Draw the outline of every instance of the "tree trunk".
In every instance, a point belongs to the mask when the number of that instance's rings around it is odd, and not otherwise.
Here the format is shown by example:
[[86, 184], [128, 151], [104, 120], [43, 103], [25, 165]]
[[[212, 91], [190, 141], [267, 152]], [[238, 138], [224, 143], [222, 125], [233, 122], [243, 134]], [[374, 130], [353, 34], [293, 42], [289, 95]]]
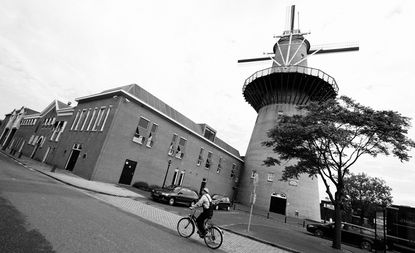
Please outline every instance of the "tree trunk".
[[335, 229], [334, 234], [332, 247], [335, 249], [341, 249], [341, 202], [340, 198], [336, 192], [334, 207], [335, 205]]

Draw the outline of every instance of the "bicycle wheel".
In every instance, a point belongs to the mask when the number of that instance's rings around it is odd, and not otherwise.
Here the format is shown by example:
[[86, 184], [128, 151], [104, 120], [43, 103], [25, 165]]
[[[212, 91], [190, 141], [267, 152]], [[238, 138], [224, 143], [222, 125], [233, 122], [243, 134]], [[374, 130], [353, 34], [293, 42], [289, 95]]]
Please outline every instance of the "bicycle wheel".
[[191, 236], [194, 232], [195, 228], [195, 226], [193, 222], [190, 218], [186, 217], [181, 219], [180, 219], [178, 223], [177, 224], [177, 230], [180, 236], [187, 238]]
[[216, 249], [220, 247], [222, 244], [223, 240], [223, 236], [221, 231], [218, 227], [214, 226], [211, 226], [211, 227], [207, 229], [207, 233], [204, 238], [205, 243], [208, 247], [212, 249]]

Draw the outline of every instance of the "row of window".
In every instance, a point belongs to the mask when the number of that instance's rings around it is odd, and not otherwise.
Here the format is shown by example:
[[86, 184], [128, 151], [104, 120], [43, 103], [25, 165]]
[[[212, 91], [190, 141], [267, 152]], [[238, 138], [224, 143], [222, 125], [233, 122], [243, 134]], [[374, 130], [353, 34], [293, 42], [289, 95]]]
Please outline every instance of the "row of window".
[[65, 121], [58, 121], [54, 123], [52, 131], [53, 131], [51, 136], [50, 139], [52, 141], [58, 141], [65, 128], [67, 124], [67, 122]]
[[20, 125], [35, 125], [35, 124], [37, 120], [38, 119], [23, 119], [22, 121], [21, 119]]
[[77, 131], [103, 131], [106, 122], [109, 114], [112, 107], [110, 104], [107, 109], [106, 105], [99, 108], [97, 106], [93, 109], [91, 108], [79, 110], [78, 111], [72, 124], [70, 130]]
[[183, 184], [184, 176], [185, 176], [185, 172], [184, 170], [180, 171], [180, 174], [178, 169], [175, 169], [171, 184], [173, 185], [177, 185], [179, 186]]
[[[155, 123], [143, 117], [140, 117], [132, 141], [139, 144], [145, 144], [148, 148], [152, 148], [154, 144], [158, 128], [158, 124]], [[168, 153], [169, 156], [174, 157], [178, 159], [183, 159], [185, 152], [187, 141], [184, 137], [180, 137], [176, 134], [173, 134], [171, 142], [169, 146]], [[208, 150], [206, 161], [204, 165], [206, 169], [210, 169], [212, 165], [213, 153]], [[204, 150], [205, 149], [201, 148], [196, 164], [198, 167], [202, 164], [204, 160]], [[220, 174], [223, 164], [223, 158], [219, 157], [218, 165], [216, 171], [216, 173]], [[232, 179], [235, 175], [236, 169], [236, 164], [232, 164], [231, 177]]]
[[158, 125], [156, 123], [152, 123], [151, 128], [149, 128], [150, 124], [149, 120], [143, 117], [140, 117], [135, 133], [133, 137], [133, 142], [140, 144], [145, 144], [148, 148], [152, 148], [155, 142], [156, 137], [156, 133], [158, 129]]
[[32, 135], [29, 140], [28, 143], [30, 145], [34, 145], [39, 144], [39, 147], [43, 147], [43, 145], [45, 141], [45, 140], [44, 136], [38, 136]]
[[46, 127], [54, 125], [54, 124], [56, 120], [56, 118], [54, 117], [52, 118], [50, 118], [44, 119], [42, 126], [42, 127]]

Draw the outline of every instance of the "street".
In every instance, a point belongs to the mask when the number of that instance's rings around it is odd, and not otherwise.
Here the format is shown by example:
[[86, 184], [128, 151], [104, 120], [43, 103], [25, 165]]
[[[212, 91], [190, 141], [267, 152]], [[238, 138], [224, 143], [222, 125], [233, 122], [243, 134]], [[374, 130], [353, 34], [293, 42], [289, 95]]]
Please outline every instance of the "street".
[[209, 250], [201, 240], [191, 240], [181, 238], [173, 231], [139, 218], [108, 205], [83, 193], [79, 190], [58, 182], [34, 171], [28, 170], [1, 154], [0, 161], [0, 252], [137, 252], [208, 252]]

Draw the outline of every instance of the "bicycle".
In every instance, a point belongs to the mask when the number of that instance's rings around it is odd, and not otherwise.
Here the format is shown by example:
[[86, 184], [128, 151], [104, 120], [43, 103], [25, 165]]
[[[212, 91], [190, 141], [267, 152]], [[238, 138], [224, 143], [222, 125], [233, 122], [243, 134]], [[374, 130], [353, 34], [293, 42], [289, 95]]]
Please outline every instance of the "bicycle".
[[[223, 239], [223, 233], [220, 228], [211, 223], [209, 218], [205, 223], [206, 230], [206, 234], [203, 238], [205, 243], [209, 248], [213, 249], [217, 249], [222, 245]], [[186, 217], [180, 219], [177, 224], [177, 230], [180, 236], [187, 238], [191, 237], [195, 231], [195, 226], [197, 230], [196, 219], [195, 212], [196, 214], [196, 208], [193, 212]]]

